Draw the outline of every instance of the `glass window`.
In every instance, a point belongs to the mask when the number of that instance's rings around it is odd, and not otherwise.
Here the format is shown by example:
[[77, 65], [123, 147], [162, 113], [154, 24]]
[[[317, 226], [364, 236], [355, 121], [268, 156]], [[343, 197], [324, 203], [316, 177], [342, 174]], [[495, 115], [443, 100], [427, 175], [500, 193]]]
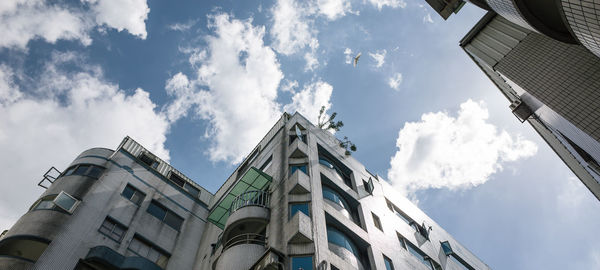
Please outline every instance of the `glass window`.
[[292, 203], [294, 204], [290, 204], [290, 214], [289, 218], [291, 219], [296, 213], [297, 212], [301, 212], [310, 217], [309, 210], [309, 204], [307, 203]]
[[6, 238], [2, 241], [0, 241], [0, 256], [7, 256], [20, 258], [29, 261], [34, 262], [38, 260], [38, 259], [46, 249], [50, 242], [49, 240], [35, 238], [31, 237], [26, 237], [19, 236], [13, 237]]
[[387, 270], [394, 270], [394, 267], [391, 259], [384, 255], [383, 256], [386, 269]]
[[67, 176], [72, 174], [75, 170], [77, 166], [73, 166], [68, 169], [67, 170], [64, 174], [64, 176]]
[[327, 227], [327, 234], [328, 242], [346, 249], [352, 253], [353, 253], [358, 260], [359, 256], [358, 250], [353, 242], [344, 234], [338, 230], [332, 227], [328, 226]]
[[326, 159], [322, 157], [319, 157], [319, 163], [331, 169], [332, 169], [336, 168]]
[[130, 184], [127, 184], [125, 188], [122, 193], [122, 196], [126, 198], [134, 203], [138, 205], [140, 205], [143, 200], [145, 196], [145, 194], [141, 192]]
[[70, 213], [72, 213], [77, 205], [79, 201], [69, 194], [63, 191], [61, 191], [54, 200], [54, 202], [57, 206], [66, 211]]
[[54, 195], [49, 195], [42, 198], [35, 202], [30, 209], [31, 210], [38, 210], [55, 209], [56, 207], [57, 206], [53, 202], [57, 195], [58, 194], [52, 194]]
[[271, 166], [272, 160], [272, 154], [263, 164], [260, 168], [260, 170], [264, 172], [266, 170]]
[[179, 230], [183, 222], [183, 218], [182, 218], [178, 216], [172, 212], [168, 211], [166, 214], [165, 220], [164, 220], [166, 224], [177, 230]]
[[157, 162], [155, 159], [144, 153], [140, 155], [139, 159], [144, 163], [149, 166], [153, 168], [157, 168], [158, 164], [158, 160]]
[[165, 218], [167, 210], [163, 207], [154, 201], [152, 201], [147, 210], [147, 212], [154, 216], [162, 221]]
[[190, 184], [186, 183], [185, 187], [184, 187], [189, 193], [195, 197], [198, 197], [200, 193], [200, 191], [199, 189], [195, 187]]
[[413, 220], [405, 214], [396, 206], [390, 201], [386, 198], [386, 203], [389, 209], [396, 214], [396, 216], [400, 217], [404, 222], [412, 226], [412, 224], [414, 224]]
[[418, 260], [425, 265], [430, 269], [434, 270], [429, 260], [430, 260], [428, 256], [415, 246], [411, 243], [407, 241], [405, 241], [408, 251]]
[[373, 213], [372, 214], [373, 220], [375, 227], [382, 231], [383, 231], [381, 222], [378, 216]]
[[164, 269], [168, 263], [169, 255], [158, 248], [154, 245], [145, 240], [141, 239], [138, 235], [135, 235], [131, 242], [130, 241], [129, 249], [141, 256], [146, 258], [155, 263], [160, 267]]
[[313, 268], [313, 257], [311, 256], [304, 256], [300, 257], [291, 257], [291, 269], [294, 270], [312, 270]]
[[449, 242], [448, 241], [440, 242], [442, 250], [444, 251], [445, 255], [450, 255], [454, 252], [453, 251]]
[[455, 266], [459, 266], [458, 267], [457, 269], [466, 270], [474, 270], [474, 268], [469, 265], [463, 260], [455, 254], [454, 253], [449, 256], [448, 257], [450, 261], [452, 261]]
[[305, 164], [299, 164], [297, 165], [290, 165], [290, 175], [293, 175], [296, 170], [299, 170], [306, 174], [308, 174], [307, 169], [307, 165]]
[[120, 242], [122, 239], [127, 229], [126, 227], [120, 224], [111, 218], [110, 217], [106, 217], [106, 218], [99, 229], [100, 232], [110, 238], [118, 242]]
[[182, 224], [184, 219], [180, 217], [157, 202], [153, 200], [148, 207], [147, 212], [154, 216], [176, 230], [179, 230]]
[[328, 200], [335, 203], [336, 204], [345, 209], [350, 209], [347, 202], [343, 199], [341, 195], [340, 195], [336, 192], [328, 187], [324, 186], [323, 187], [323, 197]]
[[87, 170], [90, 168], [90, 165], [79, 165], [76, 170], [75, 170], [73, 174], [78, 175], [86, 175]]
[[102, 173], [104, 170], [103, 168], [96, 166], [92, 166], [92, 168], [88, 171], [87, 175], [90, 177], [95, 178], [99, 178], [99, 177]]
[[185, 180], [183, 178], [172, 172], [171, 172], [169, 177], [171, 181], [175, 183], [177, 185], [181, 187], [183, 187], [185, 184]]
[[400, 246], [406, 250], [407, 248], [406, 246], [404, 237], [402, 236], [398, 233], [397, 234], [398, 240], [400, 244]]

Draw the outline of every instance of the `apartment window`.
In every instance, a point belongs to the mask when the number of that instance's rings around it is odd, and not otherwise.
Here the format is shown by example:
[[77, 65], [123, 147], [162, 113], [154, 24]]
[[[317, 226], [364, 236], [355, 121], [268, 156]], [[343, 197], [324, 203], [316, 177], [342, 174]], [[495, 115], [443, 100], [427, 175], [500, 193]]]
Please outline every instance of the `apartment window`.
[[301, 212], [310, 217], [309, 207], [309, 203], [305, 202], [306, 203], [291, 203], [290, 206], [290, 213], [289, 218], [291, 219], [297, 212]]
[[154, 216], [168, 225], [173, 228], [179, 231], [184, 219], [180, 217], [157, 202], [153, 200], [148, 207], [147, 212]]
[[63, 191], [62, 190], [59, 194], [55, 194], [46, 196], [40, 199], [33, 204], [30, 210], [62, 210], [69, 213], [72, 213], [80, 202], [79, 200], [75, 198], [71, 195]]
[[294, 270], [312, 270], [313, 268], [313, 257], [311, 256], [298, 256], [294, 257], [291, 257], [291, 269]]
[[386, 198], [386, 203], [389, 209], [399, 217], [406, 223], [410, 225], [410, 224], [414, 222], [410, 217], [409, 217], [390, 201]]
[[409, 253], [419, 261], [432, 270], [436, 270], [433, 265], [429, 256], [428, 256], [418, 248], [408, 241], [405, 241], [406, 246]]
[[382, 225], [380, 220], [378, 216], [373, 213], [372, 214], [373, 220], [375, 227], [382, 231], [383, 231]]
[[384, 255], [383, 256], [384, 261], [386, 269], [387, 270], [394, 270], [394, 267], [391, 259]]
[[195, 197], [198, 197], [200, 190], [189, 183], [184, 179], [183, 178], [172, 171], [169, 174], [169, 179], [174, 183], [179, 186], [183, 188], [189, 193]]
[[158, 167], [159, 163], [156, 159], [150, 156], [146, 153], [142, 153], [139, 157], [140, 161], [149, 166], [156, 169]]
[[339, 270], [339, 268], [333, 265], [330, 265], [331, 269], [332, 270]]
[[102, 174], [105, 169], [105, 168], [96, 165], [88, 164], [80, 164], [69, 167], [62, 176], [76, 175], [87, 176], [96, 179]]
[[55, 205], [69, 213], [73, 213], [74, 209], [76, 208], [80, 201], [75, 198], [71, 195], [63, 191], [61, 191], [54, 200]]
[[289, 135], [289, 138], [290, 144], [294, 142], [296, 140], [294, 139], [300, 138], [304, 143], [308, 142], [306, 140], [306, 135], [302, 133], [301, 129], [298, 124], [296, 124], [293, 129], [294, 130], [290, 130], [294, 133], [291, 135]]
[[400, 246], [406, 250], [407, 249], [404, 237], [402, 237], [398, 232], [397, 234], [398, 240], [400, 244]]
[[[351, 252], [358, 259], [360, 258], [359, 253], [359, 251], [353, 241], [343, 233], [333, 227], [327, 226], [327, 237], [328, 243], [341, 247]], [[341, 257], [345, 256], [342, 254], [337, 254]]]
[[126, 227], [115, 220], [107, 216], [99, 229], [99, 232], [111, 239], [116, 241], [117, 242], [121, 242], [122, 239], [127, 229], [127, 227]]
[[371, 178], [369, 178], [369, 181], [362, 180], [363, 182], [363, 187], [367, 193], [368, 193], [372, 195], [374, 188], [373, 182]]
[[259, 147], [255, 148], [240, 166], [237, 172], [237, 176], [235, 177], [239, 178], [243, 176], [246, 171], [249, 167], [251, 163], [255, 160], [258, 155], [260, 151], [260, 145]]
[[168, 262], [170, 256], [159, 248], [137, 235], [135, 235], [129, 245], [129, 249], [138, 255], [148, 259], [156, 264], [160, 267], [164, 269]]
[[16, 236], [7, 238], [6, 238], [0, 242], [0, 256], [5, 256], [17, 258], [25, 260], [31, 262], [36, 262], [48, 246], [50, 241], [45, 239], [29, 236]]
[[145, 194], [140, 191], [136, 188], [129, 184], [127, 184], [121, 195], [134, 203], [138, 205], [140, 205], [143, 200], [145, 196]]
[[451, 263], [459, 268], [459, 269], [464, 270], [474, 270], [474, 268], [467, 263], [455, 253], [454, 253], [450, 244], [448, 241], [445, 241], [440, 243], [443, 251], [448, 257], [449, 260], [453, 262]]
[[299, 170], [308, 175], [307, 166], [307, 164], [293, 164], [295, 165], [290, 165], [290, 175], [292, 175], [296, 172], [295, 171]]
[[266, 170], [271, 166], [272, 162], [272, 154], [263, 164], [262, 166], [261, 164], [260, 170], [264, 172]]
[[324, 157], [319, 157], [319, 163], [324, 166], [330, 169], [338, 179], [344, 182], [347, 186], [352, 187], [352, 184], [349, 176], [341, 171], [338, 167], [339, 166], [332, 165], [335, 164], [328, 159]]

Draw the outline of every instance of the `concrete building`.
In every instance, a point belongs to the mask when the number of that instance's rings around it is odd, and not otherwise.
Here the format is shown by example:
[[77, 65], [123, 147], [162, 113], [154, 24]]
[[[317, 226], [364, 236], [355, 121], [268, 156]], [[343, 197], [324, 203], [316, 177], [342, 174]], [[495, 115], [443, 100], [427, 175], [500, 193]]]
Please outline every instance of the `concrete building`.
[[600, 90], [600, 59], [580, 45], [561, 42], [516, 24], [490, 11], [475, 26], [463, 39], [460, 44], [472, 59], [496, 85], [509, 101], [512, 112], [521, 122], [528, 121], [599, 200], [600, 198]]
[[65, 170], [54, 175], [48, 172], [42, 185], [48, 188], [31, 207], [0, 240], [0, 269], [257, 269], [429, 269], [433, 270], [490, 269], [485, 264], [407, 199], [398, 195], [386, 181], [371, 173], [351, 156], [346, 155], [335, 137], [313, 125], [300, 115], [283, 115], [216, 193], [212, 194], [128, 137], [115, 149], [95, 148], [84, 151]]
[[[596, 56], [600, 57], [600, 21], [598, 16], [600, 13], [600, 2], [593, 0], [579, 0], [575, 1], [571, 0], [466, 0], [484, 9], [495, 12], [513, 23], [533, 32], [545, 35], [553, 39], [563, 42], [573, 44], [581, 44]], [[447, 19], [451, 14], [459, 11], [461, 7], [465, 4], [465, 0], [426, 0], [428, 3], [442, 18]]]

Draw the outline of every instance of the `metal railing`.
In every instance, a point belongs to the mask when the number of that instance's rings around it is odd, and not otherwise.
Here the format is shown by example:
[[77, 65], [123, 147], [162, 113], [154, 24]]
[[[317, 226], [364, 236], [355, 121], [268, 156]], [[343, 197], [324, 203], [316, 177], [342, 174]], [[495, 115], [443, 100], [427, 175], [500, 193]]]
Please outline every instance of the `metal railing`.
[[258, 206], [266, 208], [269, 208], [269, 199], [270, 197], [268, 191], [258, 190], [253, 190], [251, 191], [247, 191], [237, 196], [233, 201], [229, 209], [230, 215], [237, 210], [247, 206]]
[[266, 245], [266, 236], [262, 234], [250, 233], [246, 233], [248, 234], [243, 234], [237, 235], [228, 240], [223, 246], [223, 251], [231, 247], [242, 244], [252, 244], [264, 246]]

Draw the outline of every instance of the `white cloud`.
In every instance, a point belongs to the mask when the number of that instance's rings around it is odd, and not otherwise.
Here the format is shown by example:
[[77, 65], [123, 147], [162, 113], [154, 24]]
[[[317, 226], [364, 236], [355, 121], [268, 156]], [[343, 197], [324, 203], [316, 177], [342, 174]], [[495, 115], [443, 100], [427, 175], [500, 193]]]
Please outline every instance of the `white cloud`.
[[293, 0], [278, 0], [276, 4], [272, 9], [273, 23], [270, 33], [274, 40], [273, 44], [273, 48], [278, 52], [285, 55], [290, 55], [299, 51], [309, 45], [314, 38], [313, 35], [313, 30], [311, 26], [312, 22], [306, 17], [313, 12], [309, 6], [304, 6]]
[[345, 59], [345, 63], [348, 64], [352, 64], [353, 58], [354, 58], [352, 50], [350, 48], [346, 48], [344, 51]]
[[145, 21], [149, 11], [146, 0], [85, 0], [85, 7], [75, 7], [64, 4], [52, 3], [54, 1], [32, 0], [3, 0], [0, 6], [0, 37], [0, 47], [25, 49], [29, 41], [38, 38], [54, 44], [57, 40], [73, 40], [78, 41], [85, 45], [90, 45], [92, 41], [89, 34], [96, 26], [104, 25], [110, 28], [114, 28], [119, 31], [126, 30], [130, 33], [141, 38], [146, 38]]
[[295, 89], [299, 86], [298, 82], [295, 80], [291, 81], [286, 79], [284, 80], [284, 84], [282, 84], [281, 89], [284, 93], [285, 92], [295, 93]]
[[167, 26], [170, 30], [184, 32], [190, 29], [197, 23], [197, 20], [189, 20], [188, 22], [184, 23], [178, 23], [172, 24]]
[[280, 116], [280, 105], [276, 102], [278, 86], [283, 76], [274, 52], [271, 48], [263, 44], [264, 27], [253, 27], [250, 20], [243, 21], [231, 18], [226, 14], [220, 14], [209, 17], [209, 27], [216, 33], [206, 37], [207, 45], [206, 57], [199, 64], [196, 78], [189, 79], [180, 72], [167, 81], [167, 92], [175, 98], [175, 102], [166, 108], [170, 119], [174, 120], [184, 115], [185, 111], [191, 108], [195, 109], [194, 113], [201, 118], [209, 121], [210, 125], [204, 136], [212, 142], [207, 152], [211, 161], [225, 161], [237, 164], [259, 141]]
[[302, 90], [294, 94], [292, 98], [292, 103], [285, 105], [284, 110], [290, 113], [299, 112], [309, 120], [315, 124], [317, 124], [319, 111], [322, 106], [325, 106], [326, 112], [331, 106], [330, 100], [333, 88], [330, 84], [322, 81], [319, 81], [305, 85]]
[[28, 42], [33, 39], [40, 38], [48, 42], [53, 43], [60, 39], [71, 40], [77, 40], [86, 45], [91, 44], [91, 40], [88, 34], [91, 24], [86, 18], [83, 12], [77, 11], [73, 11], [66, 7], [50, 4], [46, 1], [40, 0], [3, 0], [0, 6], [0, 37], [0, 47], [9, 47], [22, 49], [26, 48]]
[[369, 51], [369, 55], [376, 63], [376, 67], [378, 68], [382, 66], [384, 63], [387, 52], [385, 49], [380, 51], [379, 50], [374, 53], [370, 53]]
[[368, 0], [371, 4], [379, 10], [381, 11], [383, 7], [388, 6], [391, 8], [396, 8], [400, 7], [401, 8], [406, 8], [407, 4], [404, 0]]
[[457, 117], [453, 117], [444, 112], [429, 113], [423, 114], [420, 122], [409, 122], [400, 130], [396, 144], [399, 149], [391, 159], [388, 177], [393, 185], [401, 191], [411, 193], [417, 190], [431, 188], [447, 188], [452, 189], [473, 187], [485, 183], [491, 175], [503, 169], [503, 164], [532, 156], [537, 152], [537, 146], [532, 142], [524, 139], [519, 136], [511, 136], [505, 131], [498, 131], [494, 125], [486, 122], [489, 116], [488, 111], [484, 104], [468, 100], [460, 105]]
[[163, 147], [169, 126], [165, 118], [155, 111], [156, 106], [150, 99], [148, 93], [139, 88], [132, 92], [120, 89], [117, 85], [104, 80], [100, 69], [92, 66], [82, 67], [80, 71], [66, 72], [59, 66], [67, 61], [72, 70], [72, 56], [56, 54], [52, 63], [44, 68], [44, 73], [38, 78], [30, 78], [36, 83], [27, 87], [27, 93], [13, 83], [14, 77], [23, 75], [5, 66], [0, 66], [0, 85], [1, 93], [12, 93], [9, 99], [0, 97], [0, 161], [3, 165], [3, 186], [0, 198], [0, 228], [9, 228], [19, 216], [26, 212], [28, 205], [22, 202], [33, 202], [43, 191], [36, 185], [45, 171], [54, 165], [61, 171], [83, 150], [93, 147], [106, 147], [114, 149], [126, 135], [131, 136], [162, 158], [169, 160], [169, 152]]
[[347, 12], [352, 13], [350, 1], [346, 0], [317, 0], [317, 2], [319, 13], [324, 15], [330, 20], [335, 20], [346, 15]]
[[306, 54], [305, 52], [304, 58], [306, 62], [305, 69], [305, 71], [314, 71], [319, 65], [319, 63], [317, 59], [316, 58], [315, 54], [311, 52], [307, 52]]
[[393, 89], [398, 91], [399, 89], [400, 84], [402, 83], [403, 77], [401, 73], [397, 73], [388, 79], [388, 85]]
[[423, 18], [423, 22], [428, 23], [433, 23], [433, 21], [430, 13], [427, 13]]
[[150, 10], [147, 4], [146, 0], [83, 0], [91, 4], [91, 9], [95, 16], [96, 22], [99, 26], [104, 24], [119, 31], [127, 30], [131, 34], [143, 39], [145, 39], [147, 35], [145, 21]]

